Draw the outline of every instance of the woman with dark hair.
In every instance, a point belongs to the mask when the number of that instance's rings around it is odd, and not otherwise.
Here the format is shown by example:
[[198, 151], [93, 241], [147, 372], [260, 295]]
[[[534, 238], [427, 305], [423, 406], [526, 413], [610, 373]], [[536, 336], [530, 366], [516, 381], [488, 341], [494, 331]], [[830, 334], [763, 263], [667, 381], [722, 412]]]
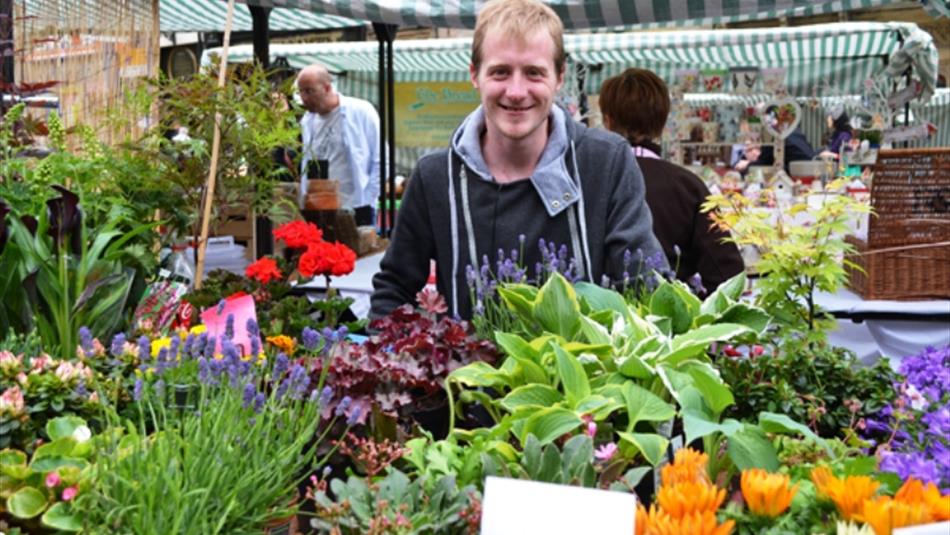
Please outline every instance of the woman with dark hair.
[[720, 284], [744, 270], [744, 265], [736, 245], [724, 241], [730, 235], [711, 227], [711, 219], [699, 210], [709, 192], [702, 180], [684, 168], [660, 159], [661, 150], [655, 140], [660, 138], [671, 106], [668, 88], [662, 79], [649, 70], [631, 68], [604, 82], [599, 95], [599, 104], [605, 127], [628, 139], [643, 175], [646, 187], [646, 201], [653, 215], [653, 231], [660, 243], [671, 266], [675, 266], [678, 279], [686, 281], [698, 272], [704, 287], [711, 292]]
[[821, 151], [819, 156], [824, 157], [830, 157], [838, 159], [842, 150], [853, 137], [853, 129], [850, 123], [850, 119], [845, 110], [843, 105], [837, 104], [832, 110], [827, 119], [828, 127], [831, 132], [828, 139], [828, 144], [825, 150]]

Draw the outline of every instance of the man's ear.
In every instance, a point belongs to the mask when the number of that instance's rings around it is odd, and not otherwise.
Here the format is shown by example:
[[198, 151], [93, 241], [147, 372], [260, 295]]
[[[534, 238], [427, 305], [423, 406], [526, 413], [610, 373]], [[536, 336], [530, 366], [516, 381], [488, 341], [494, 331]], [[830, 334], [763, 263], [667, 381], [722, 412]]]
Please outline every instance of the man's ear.
[[473, 65], [475, 64], [470, 63], [469, 67], [470, 79], [473, 86], [476, 90], [479, 90], [478, 80], [477, 82], [478, 69]]

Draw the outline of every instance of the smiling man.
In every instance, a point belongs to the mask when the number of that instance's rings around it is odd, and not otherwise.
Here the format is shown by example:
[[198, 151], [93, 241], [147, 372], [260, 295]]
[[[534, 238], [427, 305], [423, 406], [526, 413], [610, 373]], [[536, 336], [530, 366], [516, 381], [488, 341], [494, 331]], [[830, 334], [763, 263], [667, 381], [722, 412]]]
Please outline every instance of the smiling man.
[[565, 60], [562, 22], [550, 8], [535, 0], [495, 0], [486, 4], [479, 15], [474, 35], [470, 68], [471, 82], [481, 95], [481, 105], [465, 119], [450, 140], [450, 148], [420, 158], [405, 192], [391, 244], [374, 279], [371, 317], [384, 316], [403, 303], [411, 303], [430, 275], [430, 260], [435, 260], [437, 289], [446, 299], [450, 313], [467, 319], [479, 311], [472, 303], [466, 273], [479, 273], [487, 261], [487, 269], [495, 273], [499, 252], [510, 257], [513, 250], [531, 278], [536, 277], [536, 266], [545, 261], [538, 241], [564, 247], [572, 276], [599, 283], [606, 277], [615, 282], [638, 274], [639, 265], [625, 265], [625, 258], [663, 256], [652, 230], [652, 217], [644, 201], [644, 182], [636, 161], [623, 138], [602, 130], [589, 130], [554, 103], [564, 82]]

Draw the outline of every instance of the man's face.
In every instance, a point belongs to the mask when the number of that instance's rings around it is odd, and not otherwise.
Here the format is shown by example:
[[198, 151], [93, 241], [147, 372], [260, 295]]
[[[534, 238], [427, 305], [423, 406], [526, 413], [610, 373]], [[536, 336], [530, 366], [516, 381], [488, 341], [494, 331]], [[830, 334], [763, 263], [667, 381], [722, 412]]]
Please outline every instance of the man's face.
[[471, 80], [474, 86], [480, 93], [486, 119], [487, 137], [500, 137], [510, 141], [521, 141], [537, 136], [547, 136], [547, 119], [556, 94], [563, 83], [563, 72], [556, 72], [554, 62], [555, 46], [549, 34], [541, 29], [527, 35], [523, 41], [509, 36], [494, 34], [487, 35], [482, 45], [481, 67], [477, 70], [470, 65]]
[[298, 81], [298, 91], [302, 102], [305, 108], [310, 112], [320, 114], [325, 114], [332, 111], [331, 102], [331, 83], [320, 81], [319, 77], [314, 74], [303, 74]]

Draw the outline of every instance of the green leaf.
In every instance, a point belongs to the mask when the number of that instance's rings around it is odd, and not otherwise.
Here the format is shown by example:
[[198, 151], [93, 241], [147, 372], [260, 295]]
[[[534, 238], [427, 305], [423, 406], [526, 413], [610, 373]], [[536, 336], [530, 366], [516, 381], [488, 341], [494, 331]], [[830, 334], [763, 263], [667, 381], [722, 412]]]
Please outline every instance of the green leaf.
[[543, 407], [541, 408], [551, 407], [563, 400], [563, 395], [552, 387], [545, 384], [528, 384], [514, 389], [500, 401], [500, 405], [511, 413], [517, 409], [528, 406]]
[[727, 341], [736, 336], [749, 332], [749, 328], [743, 325], [722, 323], [705, 325], [673, 338], [670, 352], [661, 357], [661, 361], [674, 365], [684, 360], [706, 352], [711, 343], [718, 341]]
[[710, 364], [703, 362], [691, 361], [683, 364], [681, 368], [689, 374], [693, 381], [693, 385], [702, 393], [706, 405], [717, 415], [721, 414], [728, 406], [734, 404], [735, 400], [729, 388], [722, 380], [717, 369]]
[[528, 434], [535, 434], [540, 444], [548, 444], [562, 435], [573, 430], [582, 424], [582, 420], [573, 412], [567, 409], [556, 407], [541, 410], [533, 414], [525, 423], [519, 434], [523, 444]]
[[633, 445], [652, 466], [657, 466], [662, 460], [669, 442], [666, 438], [656, 434], [617, 432], [622, 440]]
[[65, 502], [58, 502], [53, 505], [41, 516], [41, 521], [43, 525], [60, 531], [77, 532], [82, 529], [82, 524], [81, 520], [77, 514], [73, 514], [69, 503]]
[[30, 469], [38, 473], [47, 473], [51, 471], [56, 470], [65, 466], [71, 466], [83, 469], [88, 466], [88, 462], [82, 459], [58, 456], [46, 456], [41, 458], [34, 458], [30, 464]]
[[549, 383], [549, 378], [543, 367], [538, 364], [539, 357], [538, 352], [519, 336], [512, 334], [500, 332], [496, 332], [495, 337], [496, 341], [510, 358], [514, 359], [520, 366], [526, 383]]
[[587, 341], [593, 344], [610, 344], [611, 340], [609, 332], [606, 327], [586, 316], [582, 316], [580, 325], [581, 331]]
[[763, 333], [771, 321], [771, 317], [763, 310], [743, 303], [735, 303], [728, 307], [717, 321], [717, 323], [729, 323], [742, 325], [747, 327], [757, 333]]
[[26, 466], [27, 457], [25, 453], [19, 450], [11, 449], [0, 450], [0, 466]]
[[649, 379], [655, 375], [655, 370], [644, 362], [639, 354], [631, 354], [623, 360], [618, 370], [623, 376], [639, 379]]
[[499, 286], [497, 290], [502, 300], [508, 307], [515, 314], [524, 322], [530, 324], [534, 324], [534, 300], [526, 297], [525, 293], [520, 291], [512, 285], [507, 284]]
[[728, 445], [727, 452], [730, 458], [739, 470], [744, 470], [752, 468], [762, 468], [770, 472], [778, 471], [779, 465], [777, 454], [771, 442], [763, 432], [755, 426], [744, 425], [742, 429], [728, 436]]
[[623, 387], [623, 396], [625, 400], [628, 414], [628, 420], [627, 431], [631, 431], [636, 423], [642, 421], [666, 421], [672, 419], [676, 413], [675, 408], [661, 399], [656, 395], [632, 382], [628, 382]]
[[711, 420], [703, 415], [691, 410], [682, 411], [684, 433], [686, 437], [686, 443], [691, 443], [695, 440], [718, 432], [728, 437], [730, 437], [742, 429], [742, 423], [732, 419], [727, 419], [720, 423]]
[[649, 304], [649, 312], [654, 315], [670, 319], [670, 326], [671, 332], [667, 333], [671, 335], [685, 332], [689, 329], [692, 319], [688, 309], [688, 305], [669, 282], [663, 282], [652, 295]]
[[505, 374], [497, 370], [490, 365], [484, 362], [478, 361], [469, 364], [452, 372], [447, 379], [453, 381], [472, 387], [491, 387], [509, 384], [509, 377]]
[[568, 401], [572, 407], [577, 405], [578, 401], [590, 395], [590, 387], [588, 378], [583, 367], [575, 356], [564, 350], [556, 343], [552, 341], [551, 346], [555, 353], [559, 378], [563, 387]]
[[793, 420], [785, 414], [779, 414], [768, 412], [760, 412], [759, 417], [759, 427], [764, 431], [768, 433], [798, 433], [823, 448], [830, 458], [834, 459], [837, 457], [832, 449], [825, 440], [818, 436], [810, 429], [806, 426]]
[[560, 453], [555, 445], [549, 444], [544, 450], [541, 457], [541, 469], [537, 476], [537, 480], [544, 482], [558, 483], [561, 479], [562, 470], [561, 469], [561, 457]]
[[616, 312], [623, 316], [628, 316], [629, 312], [627, 304], [622, 295], [617, 292], [586, 281], [582, 281], [575, 284], [574, 288], [578, 296], [586, 301], [592, 311], [611, 310]]
[[77, 443], [71, 436], [67, 436], [52, 441], [41, 446], [35, 450], [33, 457], [33, 461], [46, 457], [65, 457], [70, 455]]
[[81, 418], [74, 416], [61, 416], [48, 421], [46, 425], [46, 431], [52, 441], [62, 438], [72, 436], [75, 430], [81, 426], [85, 426], [86, 422]]
[[546, 331], [561, 336], [567, 340], [572, 340], [579, 329], [580, 306], [573, 288], [565, 278], [558, 273], [553, 273], [541, 288], [535, 302], [534, 317]]
[[7, 507], [10, 513], [14, 516], [23, 519], [28, 519], [38, 516], [47, 506], [47, 501], [45, 495], [40, 491], [32, 487], [24, 487], [19, 490], [10, 497], [7, 501]]

